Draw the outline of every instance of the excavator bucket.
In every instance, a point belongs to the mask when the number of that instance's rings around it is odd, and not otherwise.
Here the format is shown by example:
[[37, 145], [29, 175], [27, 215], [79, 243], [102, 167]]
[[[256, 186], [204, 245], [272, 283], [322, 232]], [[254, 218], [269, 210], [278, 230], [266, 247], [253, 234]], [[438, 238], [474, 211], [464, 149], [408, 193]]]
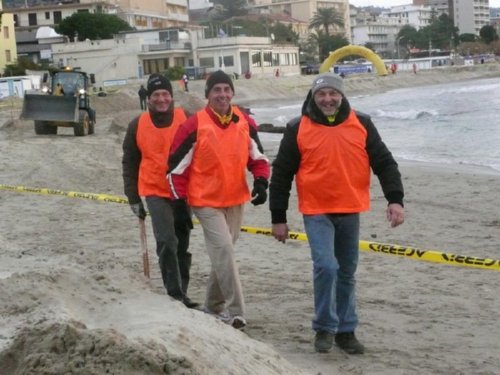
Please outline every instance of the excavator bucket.
[[22, 112], [20, 116], [21, 118], [26, 120], [47, 121], [72, 122], [79, 122], [79, 114], [78, 97], [68, 96], [56, 96], [32, 94], [25, 94], [23, 104]]

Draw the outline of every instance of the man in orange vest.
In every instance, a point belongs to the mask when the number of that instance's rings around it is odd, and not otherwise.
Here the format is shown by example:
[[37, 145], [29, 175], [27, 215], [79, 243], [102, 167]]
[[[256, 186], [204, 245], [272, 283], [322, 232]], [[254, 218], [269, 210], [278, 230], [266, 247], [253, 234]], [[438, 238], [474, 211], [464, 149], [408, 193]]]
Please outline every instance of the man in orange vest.
[[177, 220], [172, 203], [170, 190], [166, 178], [167, 167], [166, 163], [174, 135], [180, 124], [187, 119], [183, 109], [174, 107], [171, 82], [161, 74], [152, 74], [147, 81], [148, 112], [144, 112], [130, 122], [123, 143], [123, 157], [122, 161], [124, 185], [124, 191], [129, 201], [132, 211], [139, 219], [144, 220], [146, 216], [146, 212], [141, 197], [145, 197], [152, 223], [163, 282], [169, 296], [184, 303], [189, 308], [194, 308], [199, 305], [186, 296], [190, 277], [191, 255], [188, 251], [190, 232], [192, 225], [186, 225], [186, 222]]
[[370, 167], [378, 178], [388, 203], [386, 216], [392, 228], [402, 224], [404, 220], [403, 198], [404, 192], [398, 165], [382, 140], [370, 117], [365, 114], [352, 110], [344, 94], [342, 78], [332, 73], [322, 73], [315, 78], [302, 108], [302, 115], [288, 122], [276, 159], [273, 164], [270, 192], [270, 205], [273, 235], [278, 241], [285, 242], [288, 236], [288, 230], [286, 214], [292, 181], [296, 179], [299, 210], [303, 215], [304, 224], [310, 247], [313, 264], [313, 282], [315, 315], [312, 322], [312, 329], [316, 332], [314, 345], [317, 352], [329, 352], [333, 346], [333, 341], [348, 354], [362, 354], [365, 348], [357, 339], [354, 332], [358, 324], [355, 297], [355, 273], [358, 261], [359, 243], [359, 214], [370, 208]]
[[[252, 203], [257, 206], [266, 202], [270, 166], [259, 139], [255, 121], [231, 103], [234, 93], [233, 83], [229, 76], [222, 71], [216, 71], [206, 80], [205, 95], [208, 100], [208, 105], [186, 121], [178, 130], [171, 148], [168, 176], [176, 206], [185, 212], [185, 221], [190, 222], [187, 205], [191, 206], [204, 231], [205, 243], [211, 263], [211, 270], [208, 282], [204, 311], [213, 315], [237, 329], [241, 329], [246, 326], [244, 298], [235, 257], [234, 245], [239, 235], [245, 203], [253, 197]], [[253, 189], [250, 194], [246, 179], [247, 168], [254, 176]]]

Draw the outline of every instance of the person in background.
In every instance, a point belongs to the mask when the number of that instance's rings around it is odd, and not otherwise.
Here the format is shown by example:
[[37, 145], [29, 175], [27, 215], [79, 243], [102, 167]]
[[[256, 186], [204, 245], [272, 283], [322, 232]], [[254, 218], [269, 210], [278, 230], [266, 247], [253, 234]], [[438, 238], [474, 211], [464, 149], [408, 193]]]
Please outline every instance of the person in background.
[[341, 349], [350, 354], [363, 354], [364, 346], [356, 339], [355, 330], [358, 324], [355, 293], [355, 274], [358, 262], [360, 213], [370, 208], [370, 168], [379, 179], [384, 195], [388, 202], [386, 216], [392, 228], [404, 223], [403, 197], [404, 193], [398, 165], [382, 140], [370, 117], [365, 114], [352, 110], [344, 94], [342, 78], [332, 73], [324, 73], [316, 77], [302, 107], [302, 115], [288, 122], [276, 159], [273, 163], [270, 190], [270, 206], [272, 222], [272, 234], [278, 241], [285, 242], [288, 236], [287, 211], [292, 181], [295, 176], [299, 210], [302, 214], [313, 261], [314, 317], [311, 326], [316, 333], [314, 345], [317, 352], [329, 352], [333, 346], [333, 339]]
[[65, 95], [64, 94], [64, 90], [60, 82], [57, 82], [57, 83], [54, 89], [54, 95], [59, 96]]
[[183, 85], [184, 83], [184, 88], [185, 92], [186, 92], [190, 91], [188, 89], [189, 78], [187, 74], [185, 72], [182, 77]]
[[[191, 206], [203, 229], [206, 249], [211, 262], [211, 269], [208, 282], [204, 310], [237, 329], [241, 329], [246, 326], [244, 298], [235, 257], [235, 244], [240, 232], [245, 204], [252, 196], [254, 205], [264, 204], [267, 199], [267, 191], [270, 168], [258, 136], [256, 124], [254, 120], [231, 103], [234, 93], [233, 82], [227, 74], [220, 70], [211, 74], [206, 82], [205, 96], [208, 100], [208, 105], [187, 120], [179, 129], [176, 135], [170, 152], [168, 177], [177, 208], [182, 208], [186, 222], [191, 223], [191, 218], [187, 209], [187, 205]], [[247, 184], [246, 175], [247, 169], [252, 173], [254, 181], [251, 195]]]
[[166, 178], [167, 166], [166, 161], [168, 157], [173, 137], [180, 124], [187, 119], [183, 109], [174, 107], [171, 82], [165, 77], [159, 74], [152, 74], [148, 80], [147, 85], [147, 94], [149, 111], [141, 114], [130, 122], [123, 143], [123, 157], [122, 161], [124, 185], [124, 191], [129, 201], [132, 211], [139, 219], [144, 220], [146, 216], [146, 212], [141, 197], [145, 197], [146, 202], [152, 222], [163, 283], [169, 296], [184, 303], [189, 308], [194, 308], [199, 305], [187, 296], [192, 255], [188, 251], [191, 226], [184, 221], [177, 220]]
[[142, 111], [144, 111], [148, 109], [147, 102], [148, 96], [148, 92], [144, 86], [145, 85], [141, 85], [139, 90], [138, 93], [140, 101], [140, 106]]

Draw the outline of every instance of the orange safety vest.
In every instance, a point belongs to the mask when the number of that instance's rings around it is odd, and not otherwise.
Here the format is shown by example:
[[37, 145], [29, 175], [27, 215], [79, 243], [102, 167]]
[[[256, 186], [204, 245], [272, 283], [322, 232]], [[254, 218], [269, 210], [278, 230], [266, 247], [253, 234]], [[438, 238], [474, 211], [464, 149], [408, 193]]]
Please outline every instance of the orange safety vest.
[[300, 212], [307, 215], [331, 213], [355, 213], [365, 211], [370, 208], [370, 171], [369, 158], [365, 149], [367, 136], [367, 132], [352, 110], [347, 119], [339, 125], [330, 127], [315, 123], [307, 117], [302, 117], [298, 133], [297, 139], [301, 160], [298, 172], [296, 176], [296, 182]]
[[234, 106], [233, 111], [239, 118], [238, 123], [231, 123], [225, 128], [217, 126], [205, 110], [197, 112], [198, 127], [197, 132], [197, 139], [190, 170], [188, 188], [188, 201], [191, 206], [206, 207], [227, 207], [242, 204], [251, 198], [246, 180], [246, 172], [251, 141], [249, 133], [249, 125], [243, 114]]
[[169, 127], [162, 128], [158, 128], [153, 124], [149, 112], [145, 112], [140, 116], [137, 130], [136, 139], [137, 144], [142, 156], [139, 169], [138, 190], [140, 196], [159, 196], [169, 198], [171, 197], [171, 191], [166, 178], [167, 168], [167, 162], [170, 149], [175, 134], [181, 123], [186, 120], [186, 116], [184, 112], [181, 108], [175, 108], [172, 123]]

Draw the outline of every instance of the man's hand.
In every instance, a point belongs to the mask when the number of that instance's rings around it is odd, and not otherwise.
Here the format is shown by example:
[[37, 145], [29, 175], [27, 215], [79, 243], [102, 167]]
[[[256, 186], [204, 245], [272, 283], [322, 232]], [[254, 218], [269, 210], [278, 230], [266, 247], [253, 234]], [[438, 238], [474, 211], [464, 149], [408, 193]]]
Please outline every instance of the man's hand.
[[184, 224], [188, 229], [193, 229], [193, 224], [190, 211], [188, 207], [185, 199], [177, 199], [173, 201], [173, 210], [174, 220], [176, 224], [182, 227]]
[[288, 236], [289, 229], [287, 224], [285, 223], [279, 223], [275, 224], [272, 224], [272, 234], [274, 238], [280, 242], [285, 243]]
[[404, 212], [404, 208], [398, 203], [392, 203], [390, 204], [389, 204], [386, 210], [386, 215], [387, 219], [390, 223], [391, 227], [393, 227], [393, 228], [398, 226], [404, 222], [405, 213]]
[[143, 204], [142, 201], [141, 202], [134, 204], [130, 204], [130, 207], [132, 211], [139, 219], [144, 220], [146, 216], [146, 212]]
[[262, 177], [258, 177], [254, 182], [252, 193], [252, 198], [255, 198], [250, 202], [254, 205], [260, 205], [266, 202], [267, 198], [267, 192], [266, 190], [268, 186], [268, 181]]

